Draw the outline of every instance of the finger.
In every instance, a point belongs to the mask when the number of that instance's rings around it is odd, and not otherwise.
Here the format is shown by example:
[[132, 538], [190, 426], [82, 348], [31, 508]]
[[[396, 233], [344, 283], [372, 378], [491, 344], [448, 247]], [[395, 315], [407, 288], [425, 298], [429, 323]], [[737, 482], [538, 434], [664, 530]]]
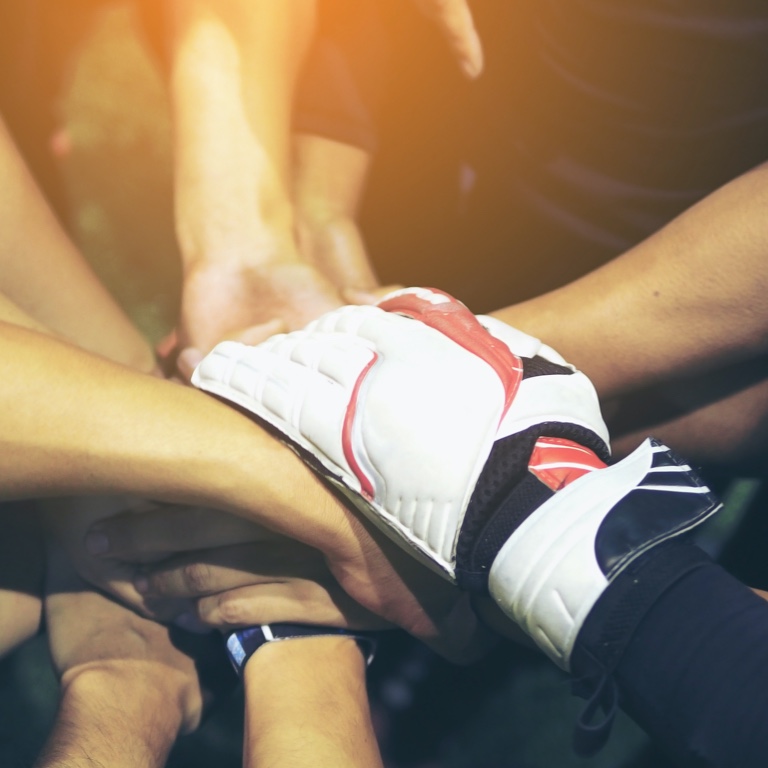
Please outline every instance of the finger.
[[295, 580], [289, 583], [284, 583], [244, 587], [197, 600], [197, 617], [203, 624], [223, 630], [266, 623], [287, 622], [372, 630], [392, 628], [391, 626], [353, 602], [342, 593], [332, 595], [322, 586], [308, 580]]
[[133, 580], [137, 591], [145, 595], [157, 598], [195, 598], [254, 584], [268, 583], [282, 580], [300, 578], [327, 581], [331, 579], [320, 553], [306, 546], [287, 541], [224, 547], [175, 557], [155, 566], [141, 569]]
[[[133, 584], [134, 570], [120, 563], [110, 563], [109, 576], [98, 580], [98, 589], [102, 592], [94, 592], [91, 586], [76, 573], [66, 553], [54, 544], [48, 547], [45, 611], [49, 622], [58, 616], [64, 605], [75, 615], [78, 611], [85, 615], [93, 612], [93, 606], [110, 605], [114, 602], [104, 595], [108, 595], [143, 617], [162, 622], [169, 622], [179, 614], [190, 610], [191, 603], [187, 601], [155, 601], [146, 598], [136, 590]], [[117, 608], [108, 609], [117, 612]], [[107, 609], [99, 613], [103, 615]]]
[[175, 329], [173, 329], [156, 344], [155, 349], [157, 356], [161, 358], [168, 357], [176, 349], [178, 342], [178, 335]]
[[85, 546], [90, 555], [117, 558], [130, 562], [144, 562], [157, 558], [154, 556], [257, 541], [273, 540], [275, 535], [253, 522], [221, 512], [200, 507], [189, 507], [166, 505], [147, 513], [139, 514], [122, 514], [93, 524], [85, 536]]
[[197, 366], [205, 356], [201, 350], [191, 347], [187, 347], [179, 352], [176, 362], [176, 370], [184, 383], [189, 383], [193, 372]]
[[459, 65], [466, 76], [472, 79], [477, 78], [482, 72], [484, 64], [484, 58], [482, 46], [467, 0], [416, 0], [417, 4], [426, 15], [435, 21], [458, 60]]
[[[276, 318], [267, 322], [258, 324], [227, 334], [226, 338], [219, 341], [231, 340], [250, 345], [259, 344], [275, 334], [282, 333], [287, 331], [286, 323], [281, 318]], [[186, 347], [180, 351], [176, 360], [176, 367], [180, 376], [185, 383], [189, 383], [195, 369], [205, 356], [204, 351], [194, 347]]]

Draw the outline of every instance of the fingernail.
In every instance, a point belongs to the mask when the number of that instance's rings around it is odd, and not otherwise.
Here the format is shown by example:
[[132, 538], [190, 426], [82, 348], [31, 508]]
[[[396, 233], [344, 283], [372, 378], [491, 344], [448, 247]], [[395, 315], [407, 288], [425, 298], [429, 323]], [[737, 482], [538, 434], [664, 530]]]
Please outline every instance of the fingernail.
[[98, 532], [89, 532], [85, 538], [85, 547], [87, 552], [92, 555], [101, 555], [107, 553], [109, 550], [109, 539], [104, 533]]
[[149, 590], [149, 581], [146, 577], [142, 576], [138, 576], [134, 578], [133, 584], [136, 590], [142, 595], [146, 594]]
[[211, 627], [204, 625], [193, 613], [183, 613], [174, 619], [173, 623], [184, 630], [198, 634], [206, 634], [212, 631]]

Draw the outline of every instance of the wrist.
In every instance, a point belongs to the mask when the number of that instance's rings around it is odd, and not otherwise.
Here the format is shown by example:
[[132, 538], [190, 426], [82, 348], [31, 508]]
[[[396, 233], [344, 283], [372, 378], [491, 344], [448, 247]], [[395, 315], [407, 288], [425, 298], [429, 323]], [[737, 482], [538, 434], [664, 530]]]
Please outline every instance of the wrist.
[[302, 261], [288, 224], [255, 224], [251, 221], [246, 227], [213, 226], [186, 236], [180, 235], [183, 279], [185, 283], [192, 279], [214, 280], [220, 275], [229, 278], [245, 273], [279, 264], [292, 264]]
[[81, 664], [66, 670], [61, 677], [62, 694], [90, 700], [94, 703], [112, 701], [118, 704], [121, 712], [139, 722], [151, 722], [153, 730], [165, 739], [174, 739], [183, 728], [185, 690], [183, 681], [175, 675], [174, 671], [164, 666], [145, 662], [126, 659], [122, 660], [97, 661]]
[[349, 638], [311, 637], [266, 645], [254, 654], [245, 668], [243, 676], [250, 721], [264, 728], [275, 726], [284, 731], [289, 728], [299, 733], [308, 729], [326, 733], [328, 725], [326, 718], [317, 716], [326, 711], [329, 702], [350, 713], [368, 706], [365, 685], [366, 662], [355, 641]]
[[[365, 660], [353, 639], [333, 637], [312, 637], [267, 644], [251, 658], [244, 675], [246, 699], [246, 764], [257, 765], [281, 755], [280, 764], [292, 768], [314, 765], [357, 766], [381, 766], [374, 732], [371, 725], [365, 678]], [[305, 748], [297, 751], [297, 743]]]
[[339, 290], [356, 290], [371, 291], [379, 287], [379, 281], [370, 262], [360, 230], [354, 218], [343, 214], [331, 215], [326, 218], [309, 218], [301, 214], [296, 226], [296, 235], [302, 256], [315, 266]]
[[149, 684], [143, 675], [119, 669], [118, 665], [100, 664], [68, 671], [62, 678], [62, 691], [57, 719], [43, 755], [36, 767], [107, 765], [111, 768], [159, 768], [163, 766], [181, 728], [181, 712], [173, 697], [165, 699], [164, 690]]

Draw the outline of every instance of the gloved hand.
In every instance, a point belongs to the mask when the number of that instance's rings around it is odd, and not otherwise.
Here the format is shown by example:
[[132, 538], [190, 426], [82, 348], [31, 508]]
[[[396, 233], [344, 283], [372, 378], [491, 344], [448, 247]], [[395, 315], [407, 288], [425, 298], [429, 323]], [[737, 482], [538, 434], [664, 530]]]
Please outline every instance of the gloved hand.
[[199, 365], [192, 384], [239, 405], [275, 427], [311, 466], [324, 475], [365, 515], [419, 559], [465, 589], [490, 593], [502, 609], [559, 665], [566, 669], [578, 634], [590, 610], [612, 579], [648, 548], [694, 527], [720, 507], [704, 484], [663, 446], [650, 440], [616, 466], [604, 468], [609, 455], [608, 436], [591, 382], [543, 343], [492, 318], [476, 317], [461, 303], [439, 290], [412, 288], [391, 293], [376, 306], [349, 306], [326, 314], [301, 331], [275, 337], [256, 347], [222, 343]]
[[464, 586], [482, 588], [495, 553], [489, 535], [500, 545], [508, 533], [500, 496], [517, 485], [528, 469], [528, 460], [537, 443], [535, 472], [576, 476], [601, 464], [594, 452], [607, 459], [608, 437], [595, 392], [589, 380], [537, 340], [491, 318], [476, 318], [464, 305], [442, 292], [425, 289], [404, 289], [388, 296], [376, 306], [350, 306], [328, 313], [301, 331], [275, 337], [254, 348], [225, 341], [196, 369], [193, 385], [236, 403], [274, 426], [366, 515], [444, 575]]

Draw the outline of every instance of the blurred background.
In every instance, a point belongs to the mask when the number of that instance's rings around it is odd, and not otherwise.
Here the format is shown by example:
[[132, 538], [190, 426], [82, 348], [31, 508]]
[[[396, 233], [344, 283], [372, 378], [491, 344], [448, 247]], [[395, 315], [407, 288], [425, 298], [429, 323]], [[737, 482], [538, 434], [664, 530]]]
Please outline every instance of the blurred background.
[[[149, 338], [156, 342], [171, 328], [178, 311], [179, 264], [172, 222], [171, 137], [166, 91], [152, 40], [152, 18], [141, 18], [135, 3], [119, 0], [0, 0], [0, 109], [56, 211], [103, 280]], [[366, 242], [382, 283], [433, 284], [457, 294], [475, 311], [487, 311], [564, 281], [620, 250], [622, 243], [609, 243], [555, 275], [543, 266], [543, 277], [520, 279], [536, 272], [537, 264], [508, 247], [516, 236], [511, 212], [515, 166], [510, 120], [539, 102], [510, 72], [525, 72], [526, 38], [515, 32], [512, 4], [503, 0], [478, 0], [475, 8], [487, 51], [488, 71], [473, 87], [462, 80], [438, 36], [426, 34], [410, 4], [394, 0], [381, 4], [392, 51], [387, 99], [381, 118], [380, 145], [371, 174], [361, 219]], [[504, 646], [482, 663], [468, 668], [452, 667], [397, 632], [387, 639], [370, 673], [370, 689], [378, 732], [388, 768], [673, 768], [626, 717], [618, 717], [608, 748], [592, 759], [577, 759], [570, 750], [571, 731], [584, 703], [571, 695], [567, 678], [531, 652]], [[46, 735], [55, 708], [56, 686], [47, 658], [44, 637], [39, 637], [0, 663], [0, 765], [6, 768], [31, 764]], [[712, 471], [707, 478], [726, 495], [728, 513], [702, 533], [703, 541], [731, 570], [754, 586], [767, 586], [765, 568], [753, 542], [767, 532], [758, 514], [767, 495], [759, 482]], [[240, 766], [242, 701], [237, 693], [218, 704], [199, 732], [181, 740], [171, 757], [169, 766]]]

